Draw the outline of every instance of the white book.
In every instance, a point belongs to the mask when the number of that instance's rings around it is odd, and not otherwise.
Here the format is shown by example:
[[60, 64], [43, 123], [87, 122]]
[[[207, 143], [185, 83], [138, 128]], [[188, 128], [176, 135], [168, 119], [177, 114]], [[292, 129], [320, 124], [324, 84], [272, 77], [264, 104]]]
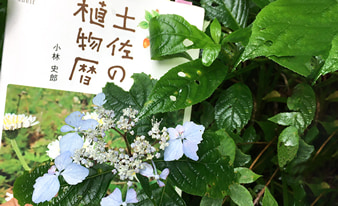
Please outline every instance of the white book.
[[[139, 23], [146, 20], [145, 15], [146, 11], [162, 14], [177, 14], [184, 17], [191, 24], [202, 30], [204, 17], [204, 10], [199, 7], [162, 0], [111, 0], [107, 1], [97, 0], [9, 0], [8, 4], [0, 81], [0, 123], [2, 128], [7, 89], [9, 85], [17, 85], [95, 94], [100, 92], [107, 82], [112, 82], [124, 89], [128, 90], [133, 83], [132, 74], [144, 72], [154, 78], [158, 79], [171, 68], [186, 61], [181, 58], [162, 61], [153, 61], [150, 57], [150, 49], [147, 45], [148, 29], [140, 28]], [[198, 50], [189, 53], [194, 58], [198, 57]]]

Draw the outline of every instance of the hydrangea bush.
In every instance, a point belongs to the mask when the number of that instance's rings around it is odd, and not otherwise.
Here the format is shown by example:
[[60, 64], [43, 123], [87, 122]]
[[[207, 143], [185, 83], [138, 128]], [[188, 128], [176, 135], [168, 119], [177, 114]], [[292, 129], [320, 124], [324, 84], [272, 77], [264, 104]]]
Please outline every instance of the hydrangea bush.
[[[107, 83], [102, 92], [93, 99], [94, 112], [87, 115], [79, 111], [69, 114], [60, 130], [64, 134], [48, 146], [48, 154], [51, 160], [26, 172], [15, 181], [13, 192], [20, 204], [47, 205], [233, 205], [249, 206], [253, 205], [274, 206], [279, 204], [290, 205], [334, 205], [337, 192], [333, 188], [337, 187], [336, 168], [332, 162], [336, 158], [337, 114], [337, 85], [338, 4], [336, 0], [228, 0], [202, 0], [193, 2], [206, 10], [207, 29], [202, 32], [178, 15], [157, 15], [149, 20], [151, 59], [158, 60], [174, 57], [187, 57], [189, 61], [171, 69], [157, 81], [144, 73], [133, 74], [134, 83], [128, 92], [113, 83]], [[190, 49], [201, 49], [200, 58], [192, 60], [186, 51]], [[116, 146], [111, 142], [117, 137], [122, 138], [124, 146]], [[192, 110], [191, 121], [187, 116], [188, 110]]]

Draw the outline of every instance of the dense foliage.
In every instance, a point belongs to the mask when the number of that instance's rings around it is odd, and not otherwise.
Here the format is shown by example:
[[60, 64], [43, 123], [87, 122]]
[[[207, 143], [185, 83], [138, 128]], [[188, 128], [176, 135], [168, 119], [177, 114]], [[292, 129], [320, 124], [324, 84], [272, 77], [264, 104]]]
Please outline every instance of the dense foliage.
[[[337, 169], [335, 165], [337, 161], [338, 99], [337, 83], [338, 47], [338, 2], [334, 0], [202, 0], [192, 2], [204, 8], [206, 12], [206, 20], [210, 21], [205, 32], [199, 30], [181, 17], [176, 15], [158, 15], [149, 21], [151, 56], [157, 60], [180, 56], [187, 56], [188, 49], [201, 49], [201, 54], [199, 59], [189, 61], [170, 70], [158, 80], [151, 79], [147, 74], [133, 74], [134, 84], [128, 92], [109, 82], [103, 90], [106, 101], [103, 106], [106, 110], [113, 110], [117, 118], [123, 115], [123, 109], [130, 107], [139, 111], [138, 118], [133, 135], [124, 135], [127, 146], [138, 135], [145, 135], [151, 130], [153, 117], [161, 121], [161, 126], [173, 128], [182, 123], [182, 109], [192, 106], [191, 121], [204, 126], [203, 140], [198, 145], [198, 161], [185, 157], [172, 161], [164, 161], [163, 156], [153, 161], [159, 171], [168, 168], [170, 172], [163, 188], [137, 173], [138, 182], [136, 186], [138, 205], [261, 205], [265, 206], [278, 205], [335, 205], [337, 201]], [[120, 178], [111, 173], [112, 167], [98, 163], [89, 169], [89, 175], [81, 184], [69, 185], [61, 178], [61, 189], [56, 198], [38, 205], [99, 205], [101, 199], [118, 186], [124, 194], [128, 188], [119, 186]], [[48, 161], [15, 179], [14, 194], [20, 204], [32, 202], [33, 185], [36, 179], [46, 173], [53, 163]]]

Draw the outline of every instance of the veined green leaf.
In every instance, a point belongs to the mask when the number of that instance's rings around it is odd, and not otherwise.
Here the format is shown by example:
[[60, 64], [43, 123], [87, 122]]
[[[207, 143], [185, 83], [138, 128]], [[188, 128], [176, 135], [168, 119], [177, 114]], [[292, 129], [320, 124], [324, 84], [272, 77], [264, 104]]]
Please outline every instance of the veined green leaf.
[[265, 189], [264, 196], [262, 202], [262, 206], [278, 206], [278, 204], [274, 197], [272, 195], [267, 187]]
[[201, 102], [210, 96], [223, 80], [226, 74], [226, 67], [218, 61], [214, 62], [210, 67], [204, 67], [200, 59], [180, 65], [170, 70], [157, 82], [147, 100], [139, 116], [145, 116], [162, 112], [174, 111]]
[[294, 89], [293, 94], [287, 100], [287, 105], [290, 110], [294, 110], [296, 112], [288, 112], [280, 113], [268, 119], [280, 125], [287, 126], [294, 126], [300, 130], [300, 131], [304, 131], [311, 123], [314, 117], [316, 109], [316, 99], [315, 94], [312, 88], [308, 85], [303, 83], [298, 85]]
[[169, 177], [173, 184], [187, 193], [200, 196], [205, 196], [217, 199], [222, 198], [228, 194], [229, 190], [229, 185], [236, 181], [236, 176], [232, 167], [229, 162], [229, 158], [221, 156], [217, 148], [220, 144], [216, 134], [212, 132], [205, 132], [203, 136], [203, 141], [198, 145], [199, 149], [197, 153], [199, 157], [198, 162], [184, 157], [176, 161], [167, 161], [159, 160], [155, 162], [156, 166], [161, 169], [169, 168], [170, 172]]
[[325, 63], [320, 69], [317, 75], [314, 80], [316, 81], [321, 75], [325, 75], [325, 74], [333, 72], [338, 70], [338, 33], [334, 38], [332, 42], [331, 48], [329, 52], [329, 55], [325, 62]]
[[251, 195], [249, 191], [243, 186], [237, 183], [233, 183], [235, 184], [230, 185], [230, 196], [231, 198], [237, 205], [242, 206], [253, 206], [252, 196]]
[[237, 130], [237, 132], [243, 128], [248, 122], [251, 116], [253, 105], [252, 95], [250, 89], [246, 85], [241, 83], [238, 83], [233, 85], [223, 92], [220, 96], [215, 106], [215, 119], [217, 124], [219, 128], [224, 128], [229, 131]]
[[207, 36], [204, 32], [200, 31], [197, 27], [190, 24], [183, 17], [176, 15], [170, 14], [165, 15], [160, 15], [150, 19], [149, 26], [150, 38], [150, 44], [151, 58], [156, 60], [161, 59], [167, 56], [183, 53], [190, 49], [201, 49], [205, 50], [202, 56], [202, 63], [207, 66], [210, 66], [217, 57], [221, 47], [219, 44], [214, 43], [214, 41]]
[[213, 39], [215, 43], [219, 43], [220, 42], [221, 34], [221, 26], [217, 19], [214, 19], [211, 24], [210, 27], [210, 31], [212, 38]]
[[314, 117], [316, 109], [316, 97], [314, 92], [312, 88], [308, 84], [302, 83], [304, 84], [299, 84], [295, 87], [291, 96], [287, 100], [287, 105], [290, 110], [299, 111], [304, 118], [305, 123], [306, 127], [311, 123]]
[[235, 142], [228, 133], [223, 130], [217, 130], [216, 133], [220, 142], [220, 146], [216, 147], [222, 156], [228, 156], [230, 159], [229, 163], [232, 165], [234, 162], [236, 154], [236, 147], [237, 149]]
[[227, 27], [228, 27], [233, 30], [236, 30], [240, 28], [244, 28], [246, 25], [247, 20], [248, 16], [249, 7], [247, 2], [249, 1], [245, 0], [201, 0], [201, 5], [205, 10], [206, 11], [206, 15], [209, 19], [213, 19], [217, 18], [220, 23]]
[[151, 192], [152, 199], [149, 198], [149, 195], [146, 195], [141, 189], [141, 192], [137, 194], [137, 199], [140, 201], [137, 203], [132, 205], [145, 206], [155, 206], [153, 205], [160, 206], [171, 206], [169, 205], [185, 206], [186, 204], [184, 200], [179, 196], [169, 180], [167, 180], [164, 187], [159, 187], [157, 183], [151, 184], [149, 188], [149, 192]]
[[200, 201], [200, 206], [218, 206], [222, 205], [223, 200], [222, 198], [220, 199], [216, 199], [204, 196], [203, 195], [201, 202]]
[[[97, 165], [90, 169], [89, 176], [82, 182], [76, 185], [72, 185], [62, 184], [57, 197], [53, 197], [51, 201], [38, 204], [43, 206], [66, 205], [81, 205], [85, 206], [94, 205], [99, 205], [102, 198], [106, 193], [109, 185], [114, 176], [111, 171], [112, 169], [111, 167], [104, 165]], [[32, 201], [33, 187], [36, 179], [46, 173], [51, 166], [51, 163], [45, 163], [29, 172], [25, 172], [23, 175], [16, 179], [13, 191], [21, 206], [27, 203], [35, 205]]]
[[249, 168], [243, 167], [236, 167], [238, 168], [234, 168], [235, 173], [239, 173], [240, 175], [239, 179], [239, 183], [244, 184], [251, 183], [255, 181], [260, 177], [262, 176], [255, 173], [251, 170]]
[[282, 168], [283, 167], [289, 162], [294, 159], [298, 151], [299, 145], [299, 140], [300, 138], [298, 134], [298, 129], [295, 127], [291, 126], [284, 129], [279, 136], [278, 141], [277, 149], [279, 166]]
[[[242, 56], [242, 61], [260, 56], [264, 56], [269, 57], [301, 75], [307, 76], [312, 73], [310, 63], [311, 57], [320, 56], [327, 58], [330, 53], [333, 58], [327, 60], [329, 65], [336, 62], [334, 51], [330, 52], [331, 48], [336, 47], [335, 39], [338, 32], [338, 3], [334, 0], [277, 0], [264, 7], [257, 16], [253, 24], [251, 37], [247, 46]], [[328, 66], [330, 69], [326, 71], [331, 71], [332, 67]], [[324, 74], [325, 67], [321, 70]]]

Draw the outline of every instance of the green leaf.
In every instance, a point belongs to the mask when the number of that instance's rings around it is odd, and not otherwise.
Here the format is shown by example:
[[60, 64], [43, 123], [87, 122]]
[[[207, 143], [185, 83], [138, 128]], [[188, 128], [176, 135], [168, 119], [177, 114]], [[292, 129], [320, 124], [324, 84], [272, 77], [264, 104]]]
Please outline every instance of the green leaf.
[[265, 7], [265, 6], [274, 1], [276, 0], [253, 0], [254, 3], [261, 8]]
[[287, 104], [289, 109], [297, 112], [290, 112], [280, 113], [268, 119], [280, 125], [289, 126], [294, 126], [300, 130], [300, 131], [304, 131], [311, 123], [314, 117], [316, 109], [316, 100], [315, 93], [309, 85], [305, 84], [298, 84], [294, 89], [292, 96], [287, 99]]
[[153, 205], [160, 206], [171, 206], [169, 205], [185, 206], [186, 204], [184, 200], [179, 196], [172, 185], [170, 181], [166, 181], [165, 186], [160, 188], [157, 183], [151, 184], [149, 188], [151, 195], [152, 199], [149, 198], [149, 195], [146, 195], [142, 189], [137, 195], [137, 199], [140, 201], [137, 203], [132, 205], [145, 206], [155, 206]]
[[223, 80], [226, 74], [226, 67], [218, 61], [214, 62], [210, 67], [203, 66], [201, 60], [197, 58], [197, 60], [180, 65], [172, 69], [162, 76], [158, 82], [157, 82], [147, 100], [139, 116], [145, 116], [162, 112], [174, 111], [201, 102], [210, 96]]
[[223, 130], [217, 130], [216, 133], [220, 142], [220, 145], [217, 147], [216, 148], [220, 153], [223, 157], [228, 156], [230, 159], [229, 163], [232, 165], [234, 163], [236, 152], [236, 147], [237, 149], [235, 142], [228, 133]]
[[[311, 64], [310, 59], [315, 56], [321, 56], [325, 58], [328, 56], [331, 48], [335, 47], [335, 37], [338, 33], [337, 18], [338, 20], [338, 5], [336, 0], [324, 0], [320, 1], [314, 0], [279, 0], [269, 4], [261, 10], [253, 24], [251, 37], [241, 59], [245, 60], [261, 56], [265, 56], [274, 59], [278, 58], [277, 62], [302, 75], [307, 76], [313, 72], [310, 67], [306, 68], [305, 64]], [[327, 59], [328, 62], [335, 62], [334, 51], [331, 52], [333, 59]]]
[[249, 168], [243, 167], [236, 167], [238, 168], [234, 168], [235, 173], [239, 173], [240, 174], [239, 183], [244, 184], [255, 182], [259, 177], [261, 177], [262, 176], [255, 173], [251, 170]]
[[245, 28], [239, 29], [231, 33], [223, 39], [221, 45], [225, 45], [223, 44], [230, 42], [236, 43], [238, 42], [242, 43], [243, 46], [245, 46], [249, 43], [248, 42], [251, 35], [251, 27], [247, 27]]
[[201, 202], [200, 201], [200, 206], [221, 206], [223, 202], [223, 199], [214, 199], [209, 197], [203, 196]]
[[225, 26], [226, 27], [228, 27], [233, 30], [236, 30], [240, 28], [244, 28], [246, 25], [249, 10], [248, 1], [244, 0], [201, 0], [201, 6], [205, 9], [206, 13], [206, 15], [209, 19], [213, 19], [217, 18], [219, 22]]
[[219, 199], [228, 194], [229, 189], [229, 185], [236, 181], [236, 176], [232, 166], [230, 165], [228, 157], [222, 157], [217, 148], [220, 144], [218, 137], [219, 136], [212, 132], [205, 132], [203, 135], [203, 141], [198, 146], [199, 149], [197, 153], [199, 157], [198, 162], [184, 157], [176, 161], [171, 161], [167, 162], [159, 160], [155, 162], [156, 166], [161, 169], [169, 168], [170, 172], [169, 177], [173, 184], [185, 192], [194, 195], [212, 197], [210, 198]]
[[262, 206], [278, 206], [278, 204], [274, 197], [272, 195], [267, 187], [265, 187], [264, 197], [263, 198], [262, 202]]
[[128, 108], [129, 106], [140, 111], [144, 104], [152, 89], [156, 82], [156, 80], [152, 80], [149, 76], [143, 73], [138, 74], [133, 74], [131, 78], [134, 78], [134, 83], [131, 88], [129, 92], [125, 91], [113, 83], [107, 83], [103, 89], [103, 93], [105, 93], [106, 97], [107, 103], [104, 105], [105, 109], [110, 109], [114, 111], [117, 117], [121, 116], [123, 108]]
[[[58, 197], [53, 197], [51, 201], [38, 204], [44, 206], [61, 205], [80, 205], [80, 204], [84, 206], [89, 205], [99, 205], [102, 198], [106, 193], [109, 185], [114, 176], [111, 171], [112, 169], [111, 167], [104, 165], [97, 165], [90, 169], [89, 175], [83, 182], [76, 185], [69, 185], [61, 183], [61, 187], [57, 196]], [[35, 205], [32, 201], [33, 187], [36, 179], [46, 173], [51, 166], [51, 163], [45, 163], [34, 169], [29, 172], [26, 172], [21, 176], [16, 179], [13, 190], [15, 196], [18, 200], [20, 205], [23, 205], [27, 203]]]
[[291, 126], [284, 129], [279, 136], [278, 141], [277, 149], [279, 166], [282, 168], [283, 167], [289, 162], [294, 159], [297, 153], [299, 146], [299, 140], [298, 129], [295, 127]]
[[230, 185], [230, 196], [231, 198], [237, 205], [242, 206], [253, 206], [252, 196], [251, 195], [249, 191], [243, 186], [237, 183]]
[[220, 42], [221, 34], [222, 34], [221, 30], [221, 26], [217, 19], [214, 19], [211, 24], [210, 26], [210, 30], [211, 36], [214, 41], [214, 42], [218, 44]]
[[144, 29], [148, 29], [149, 27], [149, 23], [146, 21], [142, 21], [137, 25], [141, 28]]
[[301, 164], [309, 160], [314, 150], [314, 146], [307, 144], [304, 140], [300, 139], [299, 142], [299, 146], [296, 157], [287, 165], [287, 171], [288, 169], [289, 173], [294, 174], [306, 168], [302, 168], [300, 164]]
[[304, 83], [301, 84], [298, 84], [294, 89], [292, 95], [292, 96], [287, 99], [287, 105], [290, 110], [299, 111], [303, 117], [305, 122], [306, 127], [311, 124], [312, 121], [314, 117], [316, 109], [316, 97], [312, 87]]
[[147, 22], [148, 20], [148, 23], [153, 16], [149, 11], [145, 11], [145, 18]]
[[235, 167], [246, 166], [251, 160], [251, 156], [244, 153], [238, 148], [236, 148], [236, 154], [234, 164]]
[[294, 126], [300, 130], [301, 130], [305, 129], [307, 125], [306, 126], [305, 121], [302, 114], [299, 112], [287, 112], [283, 113], [279, 113], [276, 115], [268, 119], [269, 120], [280, 125], [287, 126]]
[[253, 106], [253, 102], [252, 95], [250, 89], [246, 85], [241, 83], [238, 83], [233, 85], [223, 92], [221, 94], [215, 106], [215, 119], [217, 124], [219, 128], [224, 128], [229, 131], [237, 130], [238, 133], [248, 122], [250, 120]]
[[151, 19], [149, 24], [150, 40], [150, 44], [151, 58], [155, 60], [162, 59], [167, 56], [168, 56], [185, 52], [190, 49], [201, 49], [206, 50], [202, 56], [202, 61], [204, 65], [209, 66], [216, 59], [221, 48], [219, 44], [214, 43], [206, 34], [194, 26], [188, 23], [183, 17], [176, 15], [170, 14], [165, 15], [160, 15], [155, 17]]
[[328, 58], [326, 59], [325, 63], [319, 71], [317, 75], [314, 79], [315, 82], [321, 75], [324, 75], [338, 70], [338, 35], [337, 35], [333, 38], [331, 48], [329, 52]]

